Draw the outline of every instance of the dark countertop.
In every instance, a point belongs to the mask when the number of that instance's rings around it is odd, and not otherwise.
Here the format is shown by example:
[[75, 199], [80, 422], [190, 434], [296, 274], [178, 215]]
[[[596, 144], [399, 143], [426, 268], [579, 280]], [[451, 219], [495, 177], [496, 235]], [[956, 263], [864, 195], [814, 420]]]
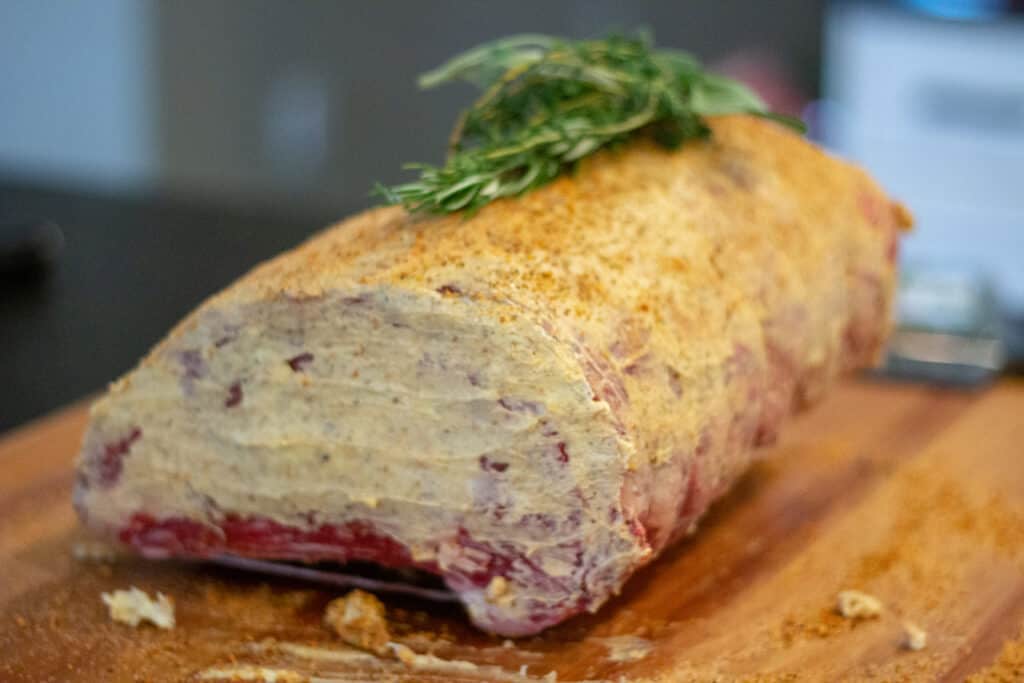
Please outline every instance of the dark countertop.
[[0, 182], [0, 223], [25, 219], [47, 219], [58, 223], [66, 240], [53, 269], [36, 279], [0, 280], [0, 433], [103, 388], [110, 381], [131, 368], [146, 351], [201, 300], [229, 283], [256, 263], [295, 244], [346, 212], [340, 210], [318, 215], [247, 215], [240, 211], [166, 200], [122, 199], [31, 188]]

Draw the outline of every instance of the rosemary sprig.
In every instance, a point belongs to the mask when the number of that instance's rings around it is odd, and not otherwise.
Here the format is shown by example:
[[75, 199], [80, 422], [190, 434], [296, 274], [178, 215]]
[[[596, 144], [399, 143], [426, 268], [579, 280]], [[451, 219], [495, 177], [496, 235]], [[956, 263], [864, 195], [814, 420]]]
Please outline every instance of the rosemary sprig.
[[410, 164], [404, 168], [420, 172], [417, 180], [389, 187], [378, 184], [374, 191], [389, 203], [402, 205], [411, 211], [438, 214], [465, 211], [470, 214], [494, 199], [519, 195], [549, 182], [580, 160], [600, 149], [620, 144], [634, 134], [647, 134], [664, 147], [675, 148], [687, 140], [705, 137], [710, 133], [702, 117], [728, 113], [748, 113], [771, 118], [802, 131], [801, 121], [771, 113], [757, 96], [739, 82], [706, 72], [695, 58], [684, 52], [654, 49], [646, 37], [611, 36], [601, 40], [569, 41], [541, 35], [518, 35], [491, 42], [468, 51], [420, 77], [419, 86], [426, 89], [459, 80], [468, 81], [484, 91], [478, 100], [460, 116], [450, 139], [448, 156], [444, 165]]

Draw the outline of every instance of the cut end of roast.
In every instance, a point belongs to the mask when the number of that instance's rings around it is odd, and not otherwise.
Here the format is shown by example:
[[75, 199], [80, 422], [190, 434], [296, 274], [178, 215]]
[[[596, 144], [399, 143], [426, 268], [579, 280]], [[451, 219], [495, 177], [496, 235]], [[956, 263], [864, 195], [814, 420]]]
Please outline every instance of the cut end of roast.
[[369, 561], [388, 567], [413, 567], [438, 574], [463, 601], [477, 626], [506, 636], [528, 635], [603, 601], [650, 551], [621, 502], [624, 463], [614, 417], [605, 403], [597, 401], [578, 361], [538, 325], [504, 322], [470, 301], [389, 291], [363, 291], [297, 301], [287, 298], [202, 311], [96, 405], [80, 463], [75, 499], [84, 520], [150, 557], [214, 557], [220, 555], [313, 562]]

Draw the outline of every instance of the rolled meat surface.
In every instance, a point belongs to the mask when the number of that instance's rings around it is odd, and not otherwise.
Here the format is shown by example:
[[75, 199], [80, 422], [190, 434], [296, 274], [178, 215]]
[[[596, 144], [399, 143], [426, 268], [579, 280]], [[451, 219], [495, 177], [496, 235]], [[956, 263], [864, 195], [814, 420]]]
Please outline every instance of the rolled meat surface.
[[814, 399], [843, 371], [874, 363], [889, 326], [898, 232], [909, 219], [865, 174], [769, 121], [736, 116], [711, 119], [713, 138], [671, 152], [640, 142], [586, 159], [576, 173], [515, 200], [498, 201], [471, 217], [419, 218], [396, 208], [375, 209], [347, 220], [256, 269], [203, 304], [95, 405], [80, 459], [74, 500], [83, 520], [150, 556], [243, 556], [305, 561], [363, 561], [435, 572], [459, 595], [475, 625], [506, 636], [528, 635], [606, 602], [632, 573], [694, 529], [699, 518], [750, 464], [757, 446], [771, 442], [786, 414]]

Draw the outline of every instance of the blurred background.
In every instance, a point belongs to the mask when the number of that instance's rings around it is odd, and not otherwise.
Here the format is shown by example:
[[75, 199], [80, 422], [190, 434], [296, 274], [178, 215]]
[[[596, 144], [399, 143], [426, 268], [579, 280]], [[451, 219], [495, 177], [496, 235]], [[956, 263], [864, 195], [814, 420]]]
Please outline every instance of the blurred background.
[[444, 1], [211, 0], [200, 2], [93, 0], [89, 3], [6, 0], [0, 4], [0, 432], [95, 391], [127, 369], [189, 309], [256, 263], [347, 214], [367, 206], [373, 181], [399, 181], [403, 161], [441, 161], [448, 129], [472, 92], [455, 87], [419, 93], [414, 77], [460, 50], [512, 32], [544, 32], [582, 38], [645, 25], [661, 45], [691, 50], [716, 68], [747, 81], [778, 109], [806, 116], [815, 139], [868, 167], [890, 191], [914, 209], [920, 227], [905, 243], [906, 283], [900, 299], [901, 331], [894, 340], [890, 372], [970, 384], [994, 375], [1016, 359], [1024, 314], [1024, 9], [1022, 0], [847, 2], [809, 0], [682, 2], [588, 0]]

